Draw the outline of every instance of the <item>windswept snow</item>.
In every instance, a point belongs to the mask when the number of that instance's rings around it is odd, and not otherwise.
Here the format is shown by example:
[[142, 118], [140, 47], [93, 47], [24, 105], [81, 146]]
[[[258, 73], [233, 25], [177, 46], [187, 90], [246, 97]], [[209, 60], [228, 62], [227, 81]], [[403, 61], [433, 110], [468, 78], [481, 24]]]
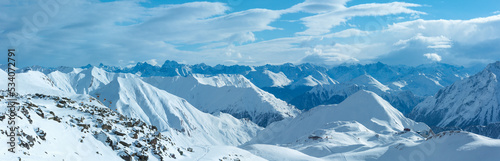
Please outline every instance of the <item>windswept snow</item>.
[[[16, 77], [15, 81], [16, 85], [16, 92], [21, 93], [19, 94], [40, 93], [44, 93], [54, 95], [62, 95], [69, 94], [60, 90], [49, 77], [42, 73], [37, 71], [28, 71], [24, 73], [16, 73]], [[8, 77], [6, 72], [2, 70], [0, 70], [0, 84], [3, 85], [1, 89], [6, 89], [7, 87], [7, 79]]]
[[199, 74], [185, 77], [180, 76], [172, 77], [149, 77], [143, 78], [144, 81], [166, 91], [186, 99], [189, 102], [202, 111], [209, 113], [216, 113], [221, 112], [228, 113], [238, 118], [247, 118], [261, 126], [266, 126], [274, 121], [278, 121], [284, 118], [293, 117], [300, 112], [282, 100], [277, 99], [274, 95], [264, 91], [254, 85], [246, 78], [241, 75], [227, 75], [207, 76]]
[[200, 144], [215, 145], [239, 145], [251, 139], [260, 128], [251, 122], [237, 119], [227, 114], [221, 114], [216, 116], [201, 112], [185, 100], [144, 82], [137, 76], [130, 74], [125, 74], [120, 76], [105, 86], [91, 93], [93, 95], [100, 94], [101, 100], [106, 99], [103, 104], [121, 113], [131, 117], [138, 118], [158, 127], [162, 131], [167, 131], [173, 135], [177, 132], [181, 132], [189, 135]]
[[[372, 92], [362, 90], [354, 94], [338, 105], [322, 106], [317, 107], [294, 118], [281, 121], [272, 124], [262, 131], [251, 141], [241, 147], [255, 154], [271, 160], [361, 160], [446, 160], [451, 157], [455, 160], [476, 160], [486, 154], [485, 160], [493, 160], [498, 158], [498, 154], [492, 151], [500, 150], [500, 140], [492, 139], [466, 132], [457, 131], [441, 133], [436, 135], [429, 131], [429, 127], [423, 123], [418, 123], [406, 118], [386, 101]], [[408, 127], [411, 131], [406, 132], [402, 129]]]
[[453, 131], [449, 132], [445, 132], [441, 133], [436, 136], [424, 141], [417, 143], [402, 143], [392, 147], [389, 147], [383, 155], [375, 159], [365, 159], [368, 160], [393, 160], [397, 159], [402, 161], [417, 160], [422, 160], [437, 161], [442, 160], [465, 161], [481, 160], [482, 161], [497, 161], [500, 156], [498, 152], [500, 149], [500, 140], [496, 139], [493, 139], [467, 132], [459, 131]]
[[[400, 112], [379, 96], [374, 93], [369, 91], [362, 90], [345, 99], [346, 100], [339, 104], [323, 106], [319, 106], [304, 113], [295, 118], [282, 121], [272, 124], [267, 128], [262, 131], [260, 135], [272, 133], [272, 136], [260, 137], [264, 140], [256, 140], [257, 142], [264, 143], [276, 143], [283, 144], [293, 142], [299, 139], [307, 138], [313, 131], [317, 130], [339, 126], [343, 126], [346, 124], [356, 124], [355, 128], [361, 128], [360, 132], [367, 130], [383, 134], [390, 134], [396, 132], [403, 131], [404, 128], [410, 128], [416, 131], [424, 131], [429, 129], [424, 123], [417, 123], [407, 118]], [[347, 127], [352, 125], [346, 125], [346, 129], [352, 129]]]
[[[415, 132], [401, 133], [404, 128], [409, 128], [427, 135], [429, 127], [422, 123], [417, 123], [405, 117], [387, 102], [373, 92], [362, 90], [354, 94], [338, 105], [319, 106], [308, 111], [294, 118], [281, 121], [272, 124], [262, 131], [251, 141], [246, 144], [265, 144], [278, 145], [297, 150], [307, 155], [318, 158], [340, 157], [339, 153], [350, 153], [363, 151], [365, 152], [390, 145], [400, 141], [417, 141], [424, 138]], [[383, 151], [372, 154], [375, 156], [381, 155]]]
[[287, 77], [283, 72], [275, 73], [271, 71], [265, 69], [264, 74], [267, 74], [272, 81], [272, 83], [271, 87], [281, 87], [289, 85], [289, 84], [293, 82], [289, 79]]
[[386, 92], [390, 90], [390, 88], [384, 85], [374, 78], [372, 76], [365, 74], [366, 75], [362, 75], [348, 82], [352, 84], [363, 85], [367, 86], [366, 90]]

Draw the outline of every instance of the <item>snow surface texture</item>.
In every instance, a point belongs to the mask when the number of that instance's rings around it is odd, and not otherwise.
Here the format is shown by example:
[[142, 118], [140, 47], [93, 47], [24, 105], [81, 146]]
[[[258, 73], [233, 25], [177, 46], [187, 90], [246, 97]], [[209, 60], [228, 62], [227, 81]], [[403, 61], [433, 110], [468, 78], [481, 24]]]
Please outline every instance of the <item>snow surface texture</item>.
[[[112, 107], [121, 106], [125, 104], [127, 106], [135, 106], [144, 105], [148, 106], [159, 105], [154, 102], [129, 102], [142, 99], [139, 98], [151, 98], [144, 100], [149, 101], [164, 94], [153, 93], [159, 90], [150, 86], [150, 84], [168, 92], [169, 97], [172, 97], [170, 93], [185, 98], [188, 102], [204, 112], [213, 113], [217, 113], [221, 112], [228, 113], [238, 118], [247, 118], [261, 126], [266, 126], [270, 123], [285, 118], [294, 116], [300, 112], [292, 106], [255, 86], [247, 79], [240, 75], [231, 75], [223, 74], [215, 76], [206, 76], [198, 74], [185, 77], [146, 77], [143, 82], [140, 77], [136, 75], [125, 73], [117, 73], [107, 72], [100, 68], [94, 67], [87, 68], [75, 68], [72, 70], [66, 70], [66, 73], [57, 70], [48, 74], [48, 78], [53, 82], [54, 86], [67, 93], [90, 94], [94, 96], [100, 95], [110, 101]], [[158, 123], [167, 123], [161, 119], [148, 118], [151, 113], [142, 113], [139, 111], [135, 111], [137, 115], [141, 115], [140, 118], [154, 120]], [[152, 88], [145, 92], [154, 96], [147, 95], [140, 97], [144, 92], [140, 89], [131, 89], [134, 88]], [[138, 91], [137, 95], [129, 95], [134, 93]], [[39, 72], [34, 72], [42, 75], [44, 74]], [[164, 98], [158, 99], [169, 100]], [[180, 104], [173, 104], [183, 106]]]
[[[81, 100], [83, 96], [76, 96], [72, 99], [70, 98], [37, 94], [32, 95], [28, 94], [19, 96], [20, 110], [16, 119], [16, 124], [19, 128], [17, 139], [18, 141], [15, 155], [7, 151], [8, 146], [0, 146], [0, 160], [32, 160], [122, 160], [134, 154], [135, 159], [142, 158], [149, 158], [149, 160], [160, 160], [161, 157], [170, 158], [176, 155], [181, 158], [180, 151], [186, 151], [187, 147], [175, 146], [169, 137], [161, 137], [152, 126], [146, 124], [136, 119], [128, 118], [113, 111], [101, 105], [97, 105], [89, 100]], [[1, 105], [0, 130], [3, 134], [11, 131], [6, 129], [7, 125], [5, 99], [1, 99]], [[7, 142], [8, 137], [1, 137], [0, 141]], [[2, 96], [5, 96], [6, 92], [2, 92]], [[73, 99], [82, 101], [74, 101]]]
[[[340, 104], [328, 106], [319, 106], [292, 119], [288, 119], [272, 124], [262, 131], [250, 142], [242, 145], [242, 148], [269, 160], [393, 160], [446, 160], [447, 156], [456, 160], [475, 160], [485, 155], [485, 160], [496, 160], [500, 155], [492, 151], [500, 149], [500, 141], [465, 132], [446, 132], [435, 135], [429, 132], [429, 127], [423, 123], [417, 123], [405, 117], [383, 99], [372, 92], [362, 90], [353, 95]], [[402, 132], [403, 128], [410, 128], [411, 132]]]
[[[85, 69], [75, 68], [64, 73], [57, 71], [52, 72], [46, 76], [42, 72], [32, 71], [17, 74], [17, 78], [20, 82], [17, 90], [22, 94], [47, 93], [58, 96], [70, 96], [84, 94], [89, 94], [96, 97], [100, 96], [97, 102], [102, 105], [119, 112], [127, 116], [140, 119], [151, 125], [155, 126], [161, 131], [169, 132], [173, 136], [182, 136], [177, 140], [185, 140], [185, 142], [196, 142], [202, 145], [239, 145], [251, 139], [261, 127], [249, 121], [237, 119], [228, 114], [222, 113], [218, 113], [213, 115], [202, 112], [183, 99], [146, 83], [139, 77], [135, 75], [123, 73], [116, 74], [107, 72], [99, 68], [92, 67]], [[6, 80], [2, 80], [2, 84], [6, 84]], [[190, 137], [185, 137], [185, 134]]]
[[172, 77], [149, 77], [143, 78], [145, 81], [161, 89], [186, 99], [189, 102], [202, 111], [210, 113], [216, 113], [221, 112], [228, 113], [238, 118], [247, 118], [261, 126], [266, 126], [271, 123], [286, 118], [295, 116], [300, 112], [283, 101], [278, 99], [271, 94], [262, 90], [254, 85], [247, 79], [241, 75], [228, 75], [224, 74], [213, 76], [208, 76], [196, 74], [195, 75], [184, 77], [180, 76]]
[[[468, 128], [468, 127], [477, 125], [486, 126], [493, 123], [500, 123], [500, 85], [498, 77], [500, 74], [500, 62], [496, 62], [488, 65], [482, 72], [463, 80], [457, 82], [452, 85], [441, 90], [433, 97], [427, 99], [418, 105], [410, 115], [410, 117], [418, 121], [425, 121], [429, 126]], [[498, 135], [492, 137], [498, 138]]]
[[360, 128], [383, 134], [391, 134], [395, 132], [403, 131], [404, 128], [410, 128], [416, 131], [427, 131], [429, 128], [424, 123], [417, 123], [405, 117], [387, 102], [373, 92], [362, 90], [354, 94], [338, 105], [319, 106], [311, 110], [300, 115], [296, 118], [286, 120], [272, 124], [258, 135], [268, 134], [270, 132], [278, 132], [280, 133], [264, 137], [256, 137], [259, 138], [264, 138], [264, 140], [257, 140], [261, 143], [273, 143], [284, 144], [296, 141], [297, 139], [309, 137], [310, 132], [324, 128], [322, 127], [342, 126], [345, 124], [355, 124], [361, 126]]

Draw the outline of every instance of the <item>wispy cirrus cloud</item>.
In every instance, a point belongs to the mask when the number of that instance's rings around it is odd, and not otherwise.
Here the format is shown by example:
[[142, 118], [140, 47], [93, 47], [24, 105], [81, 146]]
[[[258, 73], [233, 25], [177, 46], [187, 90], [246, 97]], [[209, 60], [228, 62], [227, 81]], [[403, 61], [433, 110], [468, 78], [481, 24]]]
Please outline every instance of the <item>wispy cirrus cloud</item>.
[[[256, 40], [253, 32], [275, 29], [268, 24], [280, 17], [276, 11], [264, 9], [253, 9], [230, 13], [227, 4], [215, 2], [196, 2], [179, 4], [165, 5], [149, 8], [140, 5], [139, 1], [124, 1], [102, 2], [91, 0], [75, 0], [64, 4], [48, 0], [50, 1], [22, 1], [0, 6], [1, 15], [10, 15], [8, 16], [0, 16], [0, 21], [5, 22], [0, 28], [0, 33], [4, 34], [0, 39], [5, 48], [10, 47], [22, 48], [23, 52], [30, 55], [23, 58], [26, 65], [33, 64], [48, 65], [56, 63], [52, 62], [36, 62], [47, 57], [53, 57], [55, 61], [60, 60], [57, 64], [71, 66], [103, 62], [108, 64], [123, 65], [117, 63], [116, 57], [138, 61], [143, 61], [153, 59], [163, 60], [167, 58], [179, 60], [188, 59], [195, 59], [197, 53], [187, 50], [181, 50], [177, 48], [178, 44], [192, 44], [226, 42], [225, 44], [251, 42]], [[36, 22], [41, 19], [45, 22], [41, 25], [36, 25]], [[72, 61], [61, 61], [70, 59]], [[130, 62], [123, 60], [119, 62]], [[34, 57], [39, 59], [30, 59]]]
[[[500, 42], [500, 15], [467, 19], [448, 20], [446, 19], [432, 20], [410, 18], [427, 13], [418, 10], [423, 4], [401, 2], [348, 5], [351, 0], [307, 0], [280, 10], [257, 8], [234, 10], [230, 4], [218, 2], [196, 2], [150, 6], [146, 7], [142, 5], [143, 1], [121, 1], [103, 2], [96, 0], [75, 0], [69, 1], [47, 0], [43, 1], [20, 0], [18, 1], [3, 1], [0, 6], [0, 43], [4, 48], [15, 47], [24, 54], [19, 55], [21, 65], [74, 66], [103, 63], [111, 65], [127, 65], [131, 62], [154, 60], [160, 64], [167, 59], [191, 63], [202, 63], [213, 64], [223, 63], [253, 65], [308, 62], [324, 64], [336, 64], [355, 61], [361, 63], [379, 61], [391, 64], [402, 64], [415, 65], [438, 60], [442, 62], [456, 64], [486, 63], [495, 60], [500, 60], [498, 43]], [[374, 22], [379, 26], [373, 29], [363, 29], [351, 19], [369, 16], [381, 19], [391, 18], [398, 21]], [[425, 54], [436, 54], [440, 59], [433, 55], [425, 56]], [[294, 28], [286, 25], [299, 26]]]
[[332, 28], [344, 23], [352, 17], [367, 16], [380, 16], [400, 14], [424, 14], [426, 13], [410, 9], [410, 7], [419, 7], [422, 5], [402, 2], [382, 3], [375, 3], [361, 4], [349, 7], [345, 6], [349, 0], [332, 1], [316, 0], [306, 0], [305, 2], [295, 5], [288, 10], [291, 12], [303, 12], [314, 13], [317, 15], [301, 18], [301, 20], [307, 28], [306, 30], [296, 34], [305, 35], [317, 35], [329, 33]]

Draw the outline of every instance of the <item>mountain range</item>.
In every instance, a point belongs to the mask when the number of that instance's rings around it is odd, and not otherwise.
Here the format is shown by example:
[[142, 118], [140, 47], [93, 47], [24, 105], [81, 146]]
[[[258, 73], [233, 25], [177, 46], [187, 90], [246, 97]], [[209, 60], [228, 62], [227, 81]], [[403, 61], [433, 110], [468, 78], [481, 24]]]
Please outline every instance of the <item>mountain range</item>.
[[[167, 159], [192, 160], [413, 160], [417, 157], [424, 160], [439, 160], [450, 158], [457, 160], [470, 160], [480, 156], [482, 160], [495, 160], [500, 157], [495, 151], [500, 150], [499, 131], [499, 100], [497, 76], [500, 72], [500, 62], [490, 64], [482, 71], [476, 74], [474, 69], [437, 63], [418, 66], [392, 66], [381, 63], [361, 65], [343, 65], [330, 68], [309, 64], [295, 65], [291, 64], [255, 66], [210, 66], [203, 64], [190, 65], [180, 64], [174, 61], [166, 61], [161, 67], [143, 63], [124, 68], [102, 65], [96, 66], [47, 68], [36, 66], [19, 69], [16, 75], [16, 84], [19, 102], [19, 147], [15, 155], [7, 154], [6, 145], [0, 160], [24, 159], [65, 160], [71, 157], [99, 160], [163, 160]], [[2, 134], [7, 131], [6, 92], [2, 89], [0, 97], [1, 104], [0, 121]], [[0, 69], [0, 83], [7, 84], [7, 73]], [[80, 145], [70, 149], [69, 145]]]
[[[424, 64], [416, 67], [399, 65], [393, 66], [378, 62], [373, 64], [341, 65], [330, 68], [309, 63], [296, 65], [289, 63], [278, 65], [250, 66], [237, 65], [229, 66], [222, 65], [210, 66], [203, 64], [188, 65], [168, 60], [161, 66], [157, 66], [146, 63], [138, 63], [132, 66], [122, 67], [107, 66], [102, 64], [96, 67], [112, 73], [131, 73], [145, 78], [154, 76], [161, 77], [175, 77], [177, 76], [186, 77], [198, 74], [217, 77], [221, 75], [240, 75], [246, 78], [257, 87], [292, 105], [301, 110], [307, 110], [318, 105], [323, 105], [333, 103], [339, 103], [348, 96], [356, 91], [337, 93], [340, 91], [334, 89], [346, 88], [346, 86], [359, 86], [354, 88], [364, 89], [375, 84], [380, 83], [384, 89], [380, 92], [377, 92], [405, 114], [408, 114], [416, 104], [420, 103], [425, 97], [434, 95], [440, 89], [451, 84], [456, 81], [466, 78], [481, 70], [481, 69], [460, 67], [441, 63]], [[21, 71], [25, 71], [36, 70], [47, 74], [53, 71], [66, 70], [70, 67], [47, 68], [36, 66], [23, 68]], [[90, 64], [81, 68], [91, 68]], [[409, 102], [404, 102], [401, 100], [414, 100]], [[321, 92], [321, 96], [317, 95]]]
[[500, 62], [496, 62], [488, 65], [484, 70], [466, 79], [458, 81], [451, 85], [438, 91], [433, 97], [430, 97], [415, 107], [415, 108], [409, 116], [418, 121], [424, 121], [429, 125], [444, 128], [452, 128], [469, 129], [472, 131], [480, 132], [490, 137], [499, 138], [498, 132], [500, 129], [496, 124], [500, 122], [500, 84], [498, 78], [500, 74]]

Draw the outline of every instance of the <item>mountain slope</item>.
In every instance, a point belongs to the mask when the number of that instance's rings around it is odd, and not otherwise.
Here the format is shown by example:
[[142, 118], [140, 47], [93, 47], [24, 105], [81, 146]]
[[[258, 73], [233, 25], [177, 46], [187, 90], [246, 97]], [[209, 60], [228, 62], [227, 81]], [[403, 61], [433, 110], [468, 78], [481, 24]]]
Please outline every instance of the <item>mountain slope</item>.
[[253, 137], [260, 128], [251, 122], [237, 119], [227, 114], [220, 113], [215, 116], [201, 112], [185, 100], [153, 86], [143, 81], [137, 76], [129, 74], [123, 74], [101, 88], [91, 92], [92, 95], [99, 95], [101, 100], [106, 99], [105, 105], [118, 112], [131, 117], [138, 118], [158, 127], [159, 131], [167, 131], [172, 135], [176, 135], [180, 132], [189, 136], [200, 144], [218, 145], [222, 144], [227, 145], [237, 145], [245, 142]]
[[[42, 73], [38, 71], [28, 71], [24, 73], [16, 73], [16, 78], [14, 82], [16, 83], [16, 92], [21, 94], [36, 93], [44, 93], [54, 95], [62, 95], [66, 94], [58, 88], [57, 87], [52, 80], [43, 73]], [[0, 81], [1, 85], [5, 85], [0, 89], [6, 89], [8, 80], [7, 79], [8, 77], [6, 72], [2, 70], [0, 70]]]
[[471, 133], [460, 131], [453, 131], [447, 132], [440, 133], [424, 142], [414, 144], [402, 143], [397, 146], [388, 148], [387, 152], [378, 158], [376, 159], [366, 159], [369, 160], [393, 160], [397, 159], [402, 161], [419, 159], [420, 160], [442, 160], [465, 161], [479, 160], [486, 161], [497, 161], [500, 156], [498, 152], [500, 149], [500, 140], [489, 138]]
[[338, 105], [319, 106], [301, 114], [295, 118], [281, 121], [272, 124], [262, 131], [251, 141], [244, 145], [257, 144], [265, 144], [278, 145], [297, 150], [305, 154], [315, 157], [325, 157], [334, 154], [349, 152], [355, 149], [362, 151], [389, 144], [400, 141], [416, 141], [423, 138], [418, 134], [413, 132], [402, 134], [396, 134], [407, 128], [426, 134], [429, 127], [422, 123], [417, 123], [405, 117], [387, 102], [373, 92], [362, 90], [354, 94]]
[[172, 77], [146, 77], [142, 80], [159, 88], [184, 98], [189, 102], [202, 111], [209, 113], [216, 113], [221, 112], [228, 113], [238, 118], [247, 118], [261, 126], [266, 126], [271, 123], [285, 118], [292, 117], [299, 113], [294, 107], [255, 86], [247, 79], [241, 75], [230, 75], [222, 74], [214, 76], [208, 76], [197, 74], [185, 77], [180, 76]]
[[375, 92], [378, 95], [382, 97], [389, 102], [400, 111], [404, 114], [411, 112], [411, 109], [423, 100], [423, 98], [415, 95], [409, 91], [405, 91], [395, 90], [388, 87], [384, 85], [370, 75], [364, 74], [347, 82], [343, 82], [338, 84], [330, 85], [318, 86], [303, 94], [294, 98], [294, 99], [289, 102], [301, 109], [306, 109], [306, 110], [319, 105], [333, 104], [337, 104], [341, 102], [349, 96], [361, 90], [367, 90]]
[[446, 127], [453, 127], [466, 128], [470, 126], [481, 125], [485, 126], [491, 123], [496, 123], [500, 122], [500, 85], [498, 77], [500, 74], [500, 62], [496, 62], [488, 65], [482, 72], [463, 80], [455, 82], [454, 84], [441, 90], [433, 97], [428, 98], [423, 102], [416, 106], [416, 107], [409, 116], [418, 121], [423, 121], [431, 126]]
[[[305, 134], [301, 134], [297, 131], [303, 131], [304, 133], [308, 133], [325, 125], [332, 122], [354, 121], [362, 125], [371, 130], [382, 133], [401, 131], [405, 128], [410, 128], [419, 129], [416, 131], [425, 130], [427, 125], [421, 123], [417, 123], [407, 118], [400, 112], [379, 96], [370, 91], [360, 90], [339, 104], [319, 106], [308, 111], [300, 115], [296, 118], [284, 120], [271, 125], [263, 131], [271, 130], [278, 131], [284, 130], [283, 133], [288, 133], [288, 136], [293, 137], [298, 137]], [[284, 141], [288, 139], [278, 134], [276, 139]], [[280, 126], [282, 129], [272, 129]]]
[[77, 68], [67, 69], [63, 71], [58, 70], [48, 73], [47, 76], [53, 81], [55, 86], [59, 88], [63, 91], [71, 93], [86, 94], [101, 87], [102, 86], [108, 84], [112, 80], [116, 78], [117, 74], [106, 71], [100, 68], [94, 67], [90, 67], [86, 68]]
[[[18, 119], [16, 119], [16, 126], [20, 127], [17, 133], [17, 141], [16, 153], [11, 153], [7, 151], [8, 146], [0, 146], [3, 155], [0, 155], [0, 160], [67, 160], [84, 159], [116, 161], [133, 159], [138, 160], [144, 159], [153, 160], [183, 158], [187, 155], [181, 153], [192, 151], [181, 145], [175, 145], [170, 136], [162, 136], [154, 127], [134, 118], [127, 117], [113, 111], [95, 102], [90, 102], [88, 95], [74, 95], [70, 98], [40, 94], [29, 94], [25, 95], [19, 95], [18, 100], [19, 104]], [[5, 132], [11, 132], [7, 128], [8, 120], [5, 99], [2, 99], [0, 106], [0, 131]], [[0, 141], [7, 142], [8, 137], [0, 137]], [[2, 96], [6, 96], [6, 92], [2, 91]]]
[[[237, 119], [228, 114], [220, 113], [209, 114], [202, 112], [194, 107], [187, 101], [142, 81], [140, 77], [132, 74], [124, 73], [110, 73], [96, 67], [91, 67], [87, 68], [76, 68], [62, 72], [60, 71], [53, 71], [47, 76], [43, 73], [35, 71], [30, 71], [18, 74], [19, 84], [19, 91], [23, 94], [46, 93], [59, 96], [70, 96], [82, 94], [89, 94], [97, 98], [100, 105], [105, 106], [129, 117], [138, 118], [149, 124], [156, 126], [160, 131], [170, 133], [171, 136], [187, 144], [194, 142], [206, 145], [239, 145], [251, 139], [261, 128], [249, 121]], [[7, 82], [1, 82], [3, 85]]]

